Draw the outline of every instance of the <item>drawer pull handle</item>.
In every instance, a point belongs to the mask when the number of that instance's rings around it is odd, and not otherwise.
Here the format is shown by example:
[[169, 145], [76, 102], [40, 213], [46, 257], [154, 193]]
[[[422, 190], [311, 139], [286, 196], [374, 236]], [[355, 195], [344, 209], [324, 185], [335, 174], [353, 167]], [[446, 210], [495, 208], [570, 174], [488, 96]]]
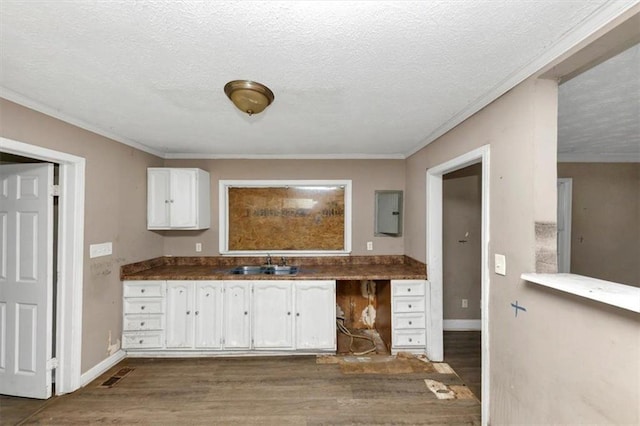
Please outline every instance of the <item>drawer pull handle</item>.
[[142, 344], [144, 341], [145, 340], [141, 339], [139, 340], [139, 344]]
[[409, 338], [408, 341], [411, 342], [412, 342], [412, 338]]
[[143, 304], [141, 307], [141, 310], [144, 310], [145, 308], [145, 307]]
[[209, 297], [210, 293], [206, 293], [206, 297]]
[[407, 292], [411, 292], [411, 288], [409, 288], [408, 287]]
[[144, 320], [143, 322], [140, 323], [141, 326], [144, 326], [145, 324]]
[[408, 308], [411, 308], [413, 306], [410, 304], [409, 303]]
[[408, 324], [411, 325], [412, 325], [412, 321], [409, 321]]
[[141, 289], [141, 293], [144, 293], [145, 291], [145, 289]]

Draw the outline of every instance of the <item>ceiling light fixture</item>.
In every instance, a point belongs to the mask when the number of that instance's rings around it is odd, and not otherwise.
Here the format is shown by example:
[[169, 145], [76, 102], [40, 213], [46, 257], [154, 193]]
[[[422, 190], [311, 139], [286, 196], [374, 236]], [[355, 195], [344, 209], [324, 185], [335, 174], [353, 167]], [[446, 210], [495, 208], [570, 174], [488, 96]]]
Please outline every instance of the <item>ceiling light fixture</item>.
[[224, 87], [224, 91], [229, 98], [235, 105], [239, 109], [249, 115], [257, 114], [261, 112], [274, 101], [275, 96], [269, 88], [260, 83], [247, 80], [235, 80], [227, 83]]

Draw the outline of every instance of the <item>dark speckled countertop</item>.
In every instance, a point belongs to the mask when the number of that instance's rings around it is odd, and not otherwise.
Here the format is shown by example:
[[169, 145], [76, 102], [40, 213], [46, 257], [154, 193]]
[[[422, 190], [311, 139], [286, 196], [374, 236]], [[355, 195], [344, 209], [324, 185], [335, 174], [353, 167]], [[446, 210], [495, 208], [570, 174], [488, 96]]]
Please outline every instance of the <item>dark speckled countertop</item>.
[[263, 274], [245, 275], [231, 274], [230, 270], [239, 265], [260, 265], [264, 258], [248, 257], [162, 257], [121, 266], [121, 280], [291, 280], [357, 280], [426, 279], [426, 265], [406, 256], [391, 255], [389, 256], [347, 256], [325, 257], [287, 257], [287, 264], [300, 267], [296, 275], [273, 275]]

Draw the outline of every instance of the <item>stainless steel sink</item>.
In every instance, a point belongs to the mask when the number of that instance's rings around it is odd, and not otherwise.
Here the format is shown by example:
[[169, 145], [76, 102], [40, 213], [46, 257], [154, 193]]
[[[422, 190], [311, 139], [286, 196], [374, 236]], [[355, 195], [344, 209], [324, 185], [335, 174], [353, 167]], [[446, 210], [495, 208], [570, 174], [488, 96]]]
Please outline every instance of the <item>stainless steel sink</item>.
[[262, 266], [252, 265], [245, 266], [239, 266], [235, 267], [228, 272], [232, 274], [245, 275], [258, 275], [262, 274], [271, 275], [293, 275], [297, 274], [298, 270], [298, 266], [292, 266], [266, 265]]

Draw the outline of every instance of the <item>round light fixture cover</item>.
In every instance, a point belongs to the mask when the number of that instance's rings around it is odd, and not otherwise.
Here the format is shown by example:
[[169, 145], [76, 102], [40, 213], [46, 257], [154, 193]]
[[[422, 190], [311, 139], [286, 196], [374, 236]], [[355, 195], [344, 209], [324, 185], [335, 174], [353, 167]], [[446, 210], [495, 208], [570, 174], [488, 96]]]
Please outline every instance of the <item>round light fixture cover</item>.
[[272, 91], [267, 87], [260, 83], [247, 80], [235, 80], [227, 83], [224, 87], [224, 92], [235, 105], [240, 110], [250, 115], [256, 114], [261, 112], [274, 101], [275, 97]]

